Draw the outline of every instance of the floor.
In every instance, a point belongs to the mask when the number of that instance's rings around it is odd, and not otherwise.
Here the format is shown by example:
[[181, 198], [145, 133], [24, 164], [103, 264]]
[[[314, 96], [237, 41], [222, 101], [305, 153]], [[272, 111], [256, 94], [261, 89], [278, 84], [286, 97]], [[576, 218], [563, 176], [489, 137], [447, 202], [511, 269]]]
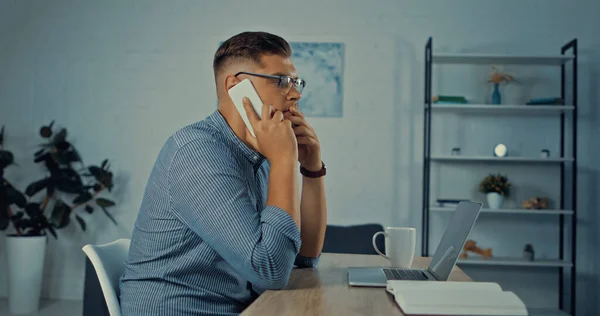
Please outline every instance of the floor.
[[5, 316], [75, 316], [82, 315], [83, 307], [83, 302], [76, 300], [41, 300], [40, 305], [39, 312], [31, 314], [13, 314], [9, 312], [8, 300], [5, 298], [0, 300], [0, 315]]

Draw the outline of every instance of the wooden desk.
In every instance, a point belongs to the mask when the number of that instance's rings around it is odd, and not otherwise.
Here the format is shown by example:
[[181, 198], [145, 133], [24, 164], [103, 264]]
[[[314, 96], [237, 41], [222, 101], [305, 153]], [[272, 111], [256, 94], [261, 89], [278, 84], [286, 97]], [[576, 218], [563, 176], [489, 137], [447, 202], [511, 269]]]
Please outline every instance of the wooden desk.
[[[387, 260], [377, 255], [365, 255], [335, 254], [323, 253], [318, 268], [310, 269], [294, 269], [287, 288], [283, 290], [265, 292], [240, 315], [365, 315], [403, 315], [391, 295], [381, 288], [350, 287], [347, 282], [347, 268], [353, 266], [386, 266]], [[472, 281], [460, 268], [455, 267], [451, 274], [449, 279], [455, 281]], [[426, 268], [431, 258], [416, 257], [412, 264], [414, 268]]]

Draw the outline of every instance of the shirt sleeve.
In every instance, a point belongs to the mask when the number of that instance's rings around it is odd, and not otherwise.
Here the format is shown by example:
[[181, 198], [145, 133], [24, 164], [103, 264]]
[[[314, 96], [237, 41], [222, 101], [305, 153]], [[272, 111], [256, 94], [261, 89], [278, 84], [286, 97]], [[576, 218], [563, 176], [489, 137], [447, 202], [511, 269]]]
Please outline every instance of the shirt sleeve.
[[188, 144], [178, 150], [171, 163], [169, 170], [169, 186], [172, 212], [196, 233], [246, 279], [263, 289], [279, 289], [287, 286], [290, 274], [301, 245], [300, 231], [290, 215], [282, 209], [269, 205], [259, 212], [251, 198], [247, 182], [243, 175], [241, 167], [224, 144], [212, 141], [197, 141]]

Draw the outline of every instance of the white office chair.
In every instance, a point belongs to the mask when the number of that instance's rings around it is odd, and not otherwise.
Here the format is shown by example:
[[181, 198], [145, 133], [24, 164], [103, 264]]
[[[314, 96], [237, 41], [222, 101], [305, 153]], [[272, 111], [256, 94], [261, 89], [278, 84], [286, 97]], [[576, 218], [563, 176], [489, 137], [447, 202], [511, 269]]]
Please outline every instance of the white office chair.
[[106, 244], [98, 245], [85, 245], [82, 249], [90, 260], [96, 272], [109, 312], [111, 316], [121, 316], [119, 301], [119, 280], [124, 271], [125, 267], [124, 263], [127, 258], [130, 244], [130, 239], [122, 238]]

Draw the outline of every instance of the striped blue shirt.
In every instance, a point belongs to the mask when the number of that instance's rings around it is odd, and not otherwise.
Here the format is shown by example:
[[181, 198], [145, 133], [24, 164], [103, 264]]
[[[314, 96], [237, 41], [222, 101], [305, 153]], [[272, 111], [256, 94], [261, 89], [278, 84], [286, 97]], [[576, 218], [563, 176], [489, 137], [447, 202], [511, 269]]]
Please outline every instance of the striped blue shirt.
[[216, 111], [205, 119], [180, 129], [167, 140], [159, 154], [149, 178], [138, 216], [135, 222], [125, 271], [120, 280], [120, 303], [123, 316], [136, 315], [237, 315], [263, 292], [268, 289], [281, 289], [287, 286], [292, 267], [315, 267], [319, 258], [310, 258], [299, 255], [301, 241], [299, 229], [289, 214], [280, 208], [266, 205], [270, 165], [264, 156], [245, 145], [233, 132], [220, 112]]

